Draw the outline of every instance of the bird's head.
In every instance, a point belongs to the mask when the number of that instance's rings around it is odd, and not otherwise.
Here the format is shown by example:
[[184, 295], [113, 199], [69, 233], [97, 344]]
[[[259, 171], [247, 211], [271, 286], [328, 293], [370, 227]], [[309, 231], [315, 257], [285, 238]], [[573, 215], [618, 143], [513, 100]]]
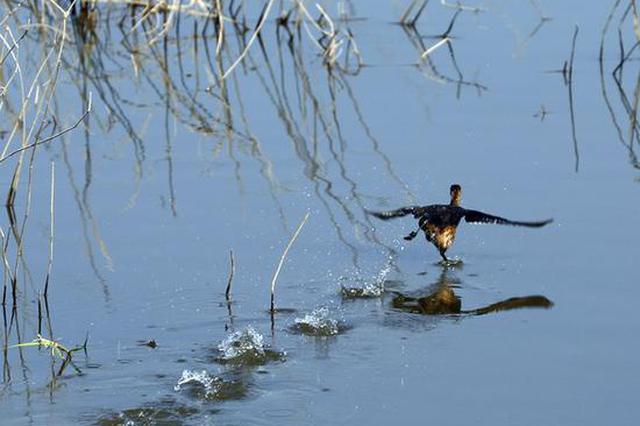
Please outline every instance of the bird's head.
[[462, 190], [461, 186], [457, 184], [453, 184], [450, 188], [450, 192], [451, 200], [450, 204], [456, 206], [460, 205]]

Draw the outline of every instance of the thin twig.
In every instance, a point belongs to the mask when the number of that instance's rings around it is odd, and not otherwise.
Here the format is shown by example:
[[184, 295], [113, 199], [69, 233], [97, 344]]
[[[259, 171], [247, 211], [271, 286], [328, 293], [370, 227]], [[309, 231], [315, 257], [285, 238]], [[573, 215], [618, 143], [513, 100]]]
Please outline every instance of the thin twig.
[[6, 60], [10, 55], [15, 48], [17, 47], [19, 42], [27, 35], [28, 31], [29, 30], [25, 30], [21, 36], [15, 41], [13, 43], [4, 56], [0, 61], [0, 66], [2, 66]]
[[275, 311], [275, 302], [274, 304], [276, 282], [288, 252], [290, 249], [293, 243], [297, 238], [303, 227], [310, 216], [310, 212], [308, 211], [298, 226], [296, 230], [289, 241], [280, 259], [272, 279], [271, 284], [271, 295], [270, 312], [273, 314]]
[[434, 51], [446, 43], [450, 42], [451, 39], [448, 37], [446, 37], [436, 43], [432, 46], [430, 47], [422, 53], [420, 59], [423, 60], [428, 56]]
[[575, 52], [576, 42], [579, 30], [579, 28], [576, 24], [573, 35], [572, 42], [572, 46], [568, 69], [568, 89], [572, 136], [575, 160], [575, 172], [579, 172], [579, 154], [578, 143], [576, 135], [575, 119], [575, 115], [573, 97], [573, 68]]
[[414, 16], [410, 23], [410, 25], [415, 26], [418, 20], [425, 9], [427, 5], [429, 0], [424, 0], [422, 4]]
[[42, 306], [40, 294], [38, 292], [37, 296], [37, 300], [38, 318], [38, 335], [41, 335], [42, 331]]
[[451, 32], [458, 17], [462, 11], [462, 9], [458, 9], [453, 16], [450, 22], [448, 27], [441, 37], [444, 38], [448, 37]]
[[441, 0], [441, 4], [446, 7], [454, 8], [461, 11], [463, 10], [468, 11], [475, 13], [485, 12], [486, 10], [485, 8], [481, 7], [473, 7], [464, 5], [458, 1], [454, 4], [448, 3], [444, 0]]
[[46, 276], [45, 280], [44, 293], [45, 300], [48, 296], [48, 290], [51, 271], [52, 270], [54, 242], [54, 212], [55, 190], [55, 164], [53, 161], [51, 164], [51, 179], [50, 202], [50, 222], [49, 245], [49, 256]]
[[260, 17], [258, 24], [255, 29], [254, 32], [248, 41], [243, 51], [231, 66], [226, 70], [222, 76], [222, 80], [226, 79], [226, 78], [242, 61], [249, 51], [252, 45], [256, 40], [266, 21], [274, 2], [274, 0], [269, 0], [263, 12]]
[[216, 0], [217, 17], [219, 29], [217, 40], [216, 51], [216, 57], [220, 56], [222, 50], [224, 39], [224, 21], [222, 17], [222, 9], [221, 0]]
[[230, 250], [230, 272], [229, 276], [225, 293], [225, 296], [228, 302], [230, 300], [230, 296], [232, 283], [235, 271], [235, 261], [234, 254], [233, 250]]
[[50, 142], [55, 139], [69, 132], [79, 126], [86, 117], [91, 111], [91, 95], [89, 98], [89, 104], [87, 109], [79, 119], [71, 126], [53, 135], [28, 145], [22, 147], [11, 152], [0, 159], [0, 164], [13, 156], [31, 148]]
[[399, 21], [400, 25], [410, 25], [410, 22], [408, 18], [413, 9], [417, 3], [418, 0], [412, 0], [412, 1], [407, 8], [401, 17]]

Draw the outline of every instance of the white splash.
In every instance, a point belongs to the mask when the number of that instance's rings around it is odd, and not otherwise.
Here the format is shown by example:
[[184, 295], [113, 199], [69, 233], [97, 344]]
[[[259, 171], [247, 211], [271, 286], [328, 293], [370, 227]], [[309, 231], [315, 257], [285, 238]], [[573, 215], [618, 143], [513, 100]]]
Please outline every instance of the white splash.
[[363, 289], [363, 295], [371, 297], [378, 297], [382, 295], [385, 288], [384, 284], [387, 276], [391, 270], [391, 266], [392, 265], [388, 264], [380, 270], [373, 280], [364, 284]]
[[217, 346], [221, 354], [222, 359], [229, 360], [247, 355], [265, 356], [265, 350], [263, 340], [263, 336], [256, 331], [253, 327], [249, 326], [244, 329], [244, 330], [235, 332], [230, 335]]
[[330, 313], [328, 307], [321, 307], [316, 309], [309, 314], [307, 314], [302, 318], [296, 318], [294, 321], [296, 328], [308, 334], [322, 335], [326, 336], [331, 335], [335, 335], [339, 333], [339, 321], [330, 317]]
[[342, 296], [349, 298], [378, 298], [384, 294], [386, 278], [392, 268], [390, 262], [382, 268], [371, 280], [362, 280], [363, 282], [362, 287], [342, 287]]
[[221, 379], [215, 376], [210, 376], [206, 370], [199, 371], [183, 370], [182, 375], [174, 387], [174, 391], [180, 391], [182, 386], [188, 384], [194, 384], [201, 385], [203, 388], [207, 397], [216, 395], [219, 391], [222, 383]]

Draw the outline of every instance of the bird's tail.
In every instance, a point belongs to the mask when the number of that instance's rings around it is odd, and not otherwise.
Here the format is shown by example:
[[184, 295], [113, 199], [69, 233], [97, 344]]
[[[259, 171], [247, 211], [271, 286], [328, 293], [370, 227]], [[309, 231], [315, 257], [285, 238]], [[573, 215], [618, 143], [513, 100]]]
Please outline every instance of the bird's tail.
[[418, 206], [409, 206], [407, 207], [403, 207], [395, 210], [387, 211], [377, 211], [365, 210], [366, 213], [375, 217], [382, 220], [388, 220], [406, 216], [408, 215], [412, 215], [416, 217], [420, 216], [423, 208]]

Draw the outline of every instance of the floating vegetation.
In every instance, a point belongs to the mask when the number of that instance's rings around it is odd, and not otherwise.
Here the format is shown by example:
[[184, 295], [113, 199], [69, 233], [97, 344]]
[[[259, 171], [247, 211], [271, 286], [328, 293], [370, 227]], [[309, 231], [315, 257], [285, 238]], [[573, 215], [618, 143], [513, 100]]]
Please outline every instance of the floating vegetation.
[[158, 345], [154, 338], [150, 340], [138, 340], [137, 343], [138, 346], [145, 346], [153, 349], [157, 348]]
[[62, 362], [54, 377], [54, 378], [62, 375], [67, 366], [70, 365], [79, 373], [81, 373], [80, 369], [73, 363], [73, 353], [84, 349], [85, 355], [87, 350], [87, 338], [82, 346], [69, 349], [58, 342], [45, 338], [38, 334], [37, 337], [30, 342], [22, 343], [10, 346], [14, 348], [25, 347], [36, 347], [40, 348], [43, 347], [51, 350], [51, 357], [59, 358]]
[[293, 325], [291, 327], [292, 331], [308, 335], [324, 337], [337, 335], [346, 329], [345, 325], [339, 320], [330, 317], [330, 310], [326, 307], [321, 307], [316, 309], [302, 318], [296, 318]]
[[177, 393], [184, 389], [190, 396], [200, 400], [224, 400], [239, 399], [246, 395], [247, 391], [246, 387], [241, 381], [229, 381], [217, 376], [211, 376], [206, 370], [198, 371], [193, 371], [187, 369], [183, 371], [181, 376], [174, 388]]
[[384, 295], [386, 278], [391, 269], [390, 264], [381, 269], [373, 280], [365, 282], [361, 287], [351, 287], [341, 286], [341, 296], [346, 299], [367, 298], [378, 298]]
[[253, 327], [249, 326], [241, 331], [237, 331], [231, 334], [217, 346], [220, 355], [217, 359], [218, 362], [224, 363], [244, 365], [260, 365], [269, 361], [284, 360], [286, 353], [272, 350], [265, 345], [263, 336], [256, 331]]

